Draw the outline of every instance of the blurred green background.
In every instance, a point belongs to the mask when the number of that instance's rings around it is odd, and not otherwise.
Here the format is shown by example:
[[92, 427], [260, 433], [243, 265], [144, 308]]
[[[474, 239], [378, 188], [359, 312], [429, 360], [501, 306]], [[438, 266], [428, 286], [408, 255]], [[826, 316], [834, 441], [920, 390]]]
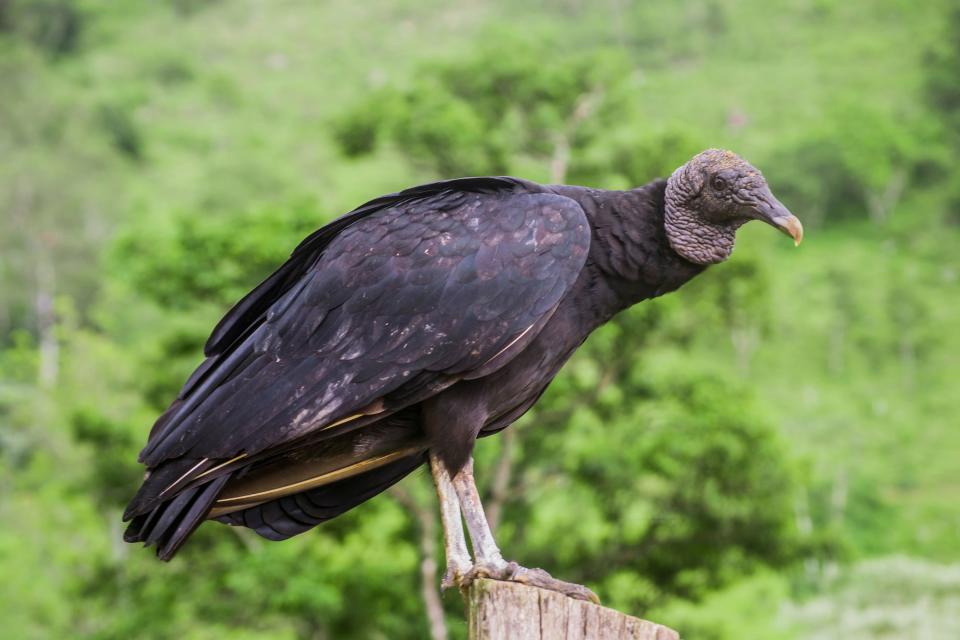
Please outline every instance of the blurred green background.
[[536, 180], [625, 189], [668, 174], [697, 150], [730, 147], [761, 168], [777, 194], [808, 226], [801, 249], [767, 228], [745, 228], [734, 257], [673, 295], [626, 311], [587, 341], [534, 411], [512, 429], [478, 444], [478, 474], [506, 556], [592, 586], [608, 605], [678, 628], [687, 639], [960, 638], [960, 122], [960, 7], [954, 2], [799, 0], [784, 1], [476, 0], [216, 0], [0, 0], [0, 635], [15, 638], [465, 638], [462, 603], [455, 592], [441, 598], [447, 619], [437, 619], [438, 524], [427, 475], [418, 472], [393, 491], [318, 529], [284, 543], [267, 543], [249, 532], [208, 523], [170, 565], [121, 542], [120, 512], [143, 471], [134, 461], [150, 425], [198, 360], [205, 335], [228, 306], [281, 262], [303, 235], [368, 198], [421, 182], [467, 174], [513, 174]]

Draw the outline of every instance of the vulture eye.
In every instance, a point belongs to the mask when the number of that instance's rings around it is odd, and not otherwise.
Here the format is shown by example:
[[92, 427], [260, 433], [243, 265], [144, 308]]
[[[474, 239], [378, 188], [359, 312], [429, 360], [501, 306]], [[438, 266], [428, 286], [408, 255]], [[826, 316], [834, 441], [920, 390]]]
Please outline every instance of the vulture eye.
[[722, 191], [726, 189], [728, 185], [727, 180], [720, 176], [713, 176], [711, 184], [714, 190], [718, 191]]

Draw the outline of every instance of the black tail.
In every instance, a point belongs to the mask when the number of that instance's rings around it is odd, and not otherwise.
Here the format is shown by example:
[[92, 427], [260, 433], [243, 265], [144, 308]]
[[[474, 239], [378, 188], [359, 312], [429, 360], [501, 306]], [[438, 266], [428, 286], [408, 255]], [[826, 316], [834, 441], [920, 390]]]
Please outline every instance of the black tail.
[[147, 512], [134, 516], [124, 534], [124, 541], [129, 542], [142, 542], [147, 546], [157, 544], [157, 556], [162, 560], [170, 560], [190, 535], [205, 518], [218, 494], [231, 475], [227, 473], [205, 484], [183, 490], [170, 500], [157, 505]]
[[323, 522], [333, 518], [377, 495], [402, 479], [426, 461], [426, 452], [420, 452], [370, 471], [304, 492], [287, 496], [246, 509], [221, 516], [214, 519], [227, 524], [248, 527], [269, 540], [283, 540], [306, 531]]

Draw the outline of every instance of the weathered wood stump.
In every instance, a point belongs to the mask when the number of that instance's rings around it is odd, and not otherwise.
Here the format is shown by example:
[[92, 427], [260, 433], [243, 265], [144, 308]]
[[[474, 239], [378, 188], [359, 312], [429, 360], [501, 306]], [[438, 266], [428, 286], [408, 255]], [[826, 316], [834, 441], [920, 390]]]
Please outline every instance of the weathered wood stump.
[[468, 607], [469, 640], [679, 640], [679, 634], [669, 628], [591, 603], [573, 599], [558, 593], [515, 583], [483, 579], [474, 582], [467, 595]]

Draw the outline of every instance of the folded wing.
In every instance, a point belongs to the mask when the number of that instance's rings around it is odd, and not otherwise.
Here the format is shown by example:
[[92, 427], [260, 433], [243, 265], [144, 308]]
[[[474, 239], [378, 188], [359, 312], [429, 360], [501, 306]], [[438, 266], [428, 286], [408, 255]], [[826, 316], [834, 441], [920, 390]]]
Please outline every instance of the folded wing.
[[243, 300], [218, 324], [206, 346], [208, 358], [187, 382], [179, 397], [155, 424], [140, 459], [153, 471], [124, 516], [128, 518], [153, 510], [158, 503], [175, 499], [181, 490], [219, 478], [218, 471], [310, 437], [339, 433], [368, 416], [385, 415], [421, 400], [462, 379], [483, 375], [504, 364], [539, 331], [581, 272], [589, 249], [590, 230], [584, 213], [577, 203], [531, 184], [505, 178], [477, 178], [426, 185], [375, 200], [319, 230], [298, 247], [289, 261]]

